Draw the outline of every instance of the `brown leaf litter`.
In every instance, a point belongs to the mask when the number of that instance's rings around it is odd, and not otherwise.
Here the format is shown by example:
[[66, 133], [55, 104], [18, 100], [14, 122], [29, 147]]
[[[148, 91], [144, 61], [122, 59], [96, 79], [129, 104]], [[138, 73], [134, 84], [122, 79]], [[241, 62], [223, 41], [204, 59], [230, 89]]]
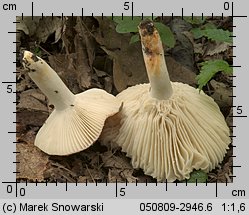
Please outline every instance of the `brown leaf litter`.
[[[40, 38], [36, 38], [34, 29], [43, 29], [44, 25], [39, 24], [39, 16], [33, 24], [28, 24], [29, 20], [19, 28], [31, 39], [46, 43], [49, 36], [55, 34], [52, 44], [60, 44], [61, 51], [52, 49], [52, 53], [46, 52], [45, 58], [71, 90], [76, 93], [95, 87], [104, 89], [108, 92], [114, 94], [139, 83], [148, 82], [143, 60], [140, 43], [129, 44], [131, 34], [120, 34], [116, 32], [115, 25], [110, 19], [98, 17], [71, 18], [65, 19], [62, 23], [56, 19]], [[51, 156], [47, 155], [34, 146], [35, 135], [47, 118], [50, 111], [49, 105], [46, 98], [29, 78], [27, 74], [21, 69], [17, 68], [21, 73], [17, 78], [18, 82], [17, 87], [18, 94], [17, 98], [19, 102], [16, 110], [21, 112], [17, 115], [17, 121], [21, 122], [17, 125], [18, 135], [16, 140], [22, 142], [16, 146], [18, 153], [15, 160], [20, 162], [17, 166], [17, 176], [18, 180], [58, 182], [102, 182], [156, 182], [153, 178], [144, 174], [141, 169], [133, 169], [129, 160], [119, 148], [113, 148], [102, 146], [98, 141], [92, 146], [86, 150], [69, 156]], [[166, 57], [171, 80], [184, 82], [196, 87], [195, 72], [191, 68], [195, 68], [194, 62], [207, 59], [214, 56], [219, 57], [227, 56], [232, 51], [223, 44], [216, 44], [203, 40], [194, 41], [183, 23], [179, 21], [179, 26], [175, 30], [179, 42], [177, 48], [168, 51], [175, 54], [174, 58]], [[226, 96], [231, 92], [226, 81], [217, 78], [210, 82], [210, 93], [227, 115], [229, 114], [231, 102]], [[232, 158], [228, 156], [233, 154], [231, 148], [220, 167], [209, 173], [209, 182], [226, 182], [231, 174]], [[179, 49], [195, 53], [198, 47], [199, 51], [192, 60], [181, 62], [177, 58]], [[186, 39], [190, 40], [187, 47], [182, 47], [185, 43]], [[232, 118], [227, 117], [228, 124], [232, 124]]]

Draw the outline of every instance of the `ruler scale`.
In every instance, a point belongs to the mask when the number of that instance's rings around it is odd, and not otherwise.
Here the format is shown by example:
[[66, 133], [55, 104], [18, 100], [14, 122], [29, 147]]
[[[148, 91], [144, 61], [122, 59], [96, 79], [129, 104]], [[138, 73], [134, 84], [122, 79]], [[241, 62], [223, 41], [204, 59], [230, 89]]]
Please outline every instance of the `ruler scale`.
[[[2, 68], [1, 75], [1, 99], [2, 103], [1, 114], [1, 124], [2, 148], [0, 152], [1, 165], [0, 190], [0, 214], [33, 214], [33, 212], [45, 212], [53, 214], [80, 214], [84, 212], [90, 214], [107, 214], [114, 213], [125, 214], [129, 212], [133, 214], [197, 214], [201, 212], [207, 214], [249, 214], [248, 181], [249, 164], [248, 157], [249, 148], [247, 141], [248, 119], [247, 115], [248, 99], [246, 86], [249, 79], [247, 60], [248, 56], [246, 47], [248, 43], [247, 39], [248, 19], [247, 2], [237, 1], [217, 1], [213, 3], [194, 0], [183, 2], [177, 0], [173, 2], [161, 1], [146, 2], [141, 0], [137, 1], [116, 1], [108, 0], [101, 2], [95, 0], [78, 2], [53, 1], [39, 0], [15, 2], [6, 0], [1, 3], [1, 49]], [[16, 16], [29, 16], [33, 17], [58, 16], [62, 18], [78, 16], [82, 17], [87, 16], [111, 16], [129, 16], [133, 17], [138, 16], [144, 17], [149, 15], [153, 17], [160, 16], [180, 17], [189, 16], [231, 17], [233, 21], [232, 27], [233, 31], [233, 52], [232, 56], [233, 60], [233, 75], [229, 77], [233, 79], [232, 86], [233, 94], [229, 96], [233, 99], [233, 115], [229, 116], [233, 121], [231, 138], [233, 150], [233, 166], [232, 183], [197, 183], [178, 183], [170, 183], [166, 181], [162, 183], [122, 183], [109, 183], [87, 182], [83, 183], [73, 182], [58, 183], [38, 182], [21, 182], [16, 179], [16, 164], [17, 166], [16, 155], [21, 152], [16, 151], [16, 145], [20, 143], [15, 137], [17, 133], [16, 126], [19, 122], [15, 119], [18, 112], [15, 107], [18, 106], [15, 76], [19, 72], [15, 70], [17, 64], [16, 55], [20, 50], [15, 50], [18, 43], [15, 36], [21, 32], [16, 31]]]

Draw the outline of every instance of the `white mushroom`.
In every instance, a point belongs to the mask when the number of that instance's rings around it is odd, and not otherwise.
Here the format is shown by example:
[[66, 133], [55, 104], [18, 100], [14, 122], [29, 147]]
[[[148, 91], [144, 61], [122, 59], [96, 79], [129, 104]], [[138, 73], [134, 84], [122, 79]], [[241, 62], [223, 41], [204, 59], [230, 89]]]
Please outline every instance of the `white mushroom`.
[[115, 117], [111, 117], [102, 134], [102, 141], [106, 144], [109, 142], [117, 143], [130, 158], [134, 168], [142, 168], [146, 174], [151, 175], [159, 181], [167, 180], [171, 182], [177, 179], [182, 180], [190, 177], [190, 173], [195, 169], [200, 169], [207, 172], [213, 169], [222, 161], [230, 143], [229, 129], [221, 112], [218, 106], [211, 97], [207, 96], [205, 93], [186, 84], [175, 82], [170, 82], [165, 60], [163, 48], [160, 37], [152, 22], [148, 21], [144, 21], [139, 26], [143, 53], [146, 69], [150, 80], [150, 84], [142, 84], [130, 87], [116, 96], [123, 102], [123, 108]]
[[28, 51], [23, 51], [23, 66], [28, 69], [30, 77], [48, 98], [55, 108], [49, 117], [36, 135], [35, 145], [48, 154], [53, 155], [66, 155], [78, 152], [87, 148], [93, 144], [98, 138], [103, 128], [106, 119], [119, 111], [121, 104], [115, 97], [100, 89], [91, 89], [75, 95], [70, 91], [62, 81], [54, 70], [42, 59]]

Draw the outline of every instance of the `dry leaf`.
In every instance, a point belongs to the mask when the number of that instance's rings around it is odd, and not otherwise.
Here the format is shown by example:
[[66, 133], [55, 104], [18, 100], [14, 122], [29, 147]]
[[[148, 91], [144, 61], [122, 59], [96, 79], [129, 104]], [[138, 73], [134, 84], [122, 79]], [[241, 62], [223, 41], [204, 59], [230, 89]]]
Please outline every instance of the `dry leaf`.
[[71, 91], [76, 94], [83, 91], [82, 90], [78, 83], [78, 78], [77, 80], [78, 75], [77, 71], [75, 68], [74, 64], [75, 54], [68, 54], [70, 55], [62, 54], [56, 54], [58, 55], [49, 56], [49, 62], [51, 66], [57, 73]]
[[74, 40], [75, 49], [76, 53], [76, 60], [75, 65], [78, 72], [78, 77], [79, 83], [82, 88], [89, 88], [91, 85], [92, 66], [94, 58], [95, 58], [95, 42], [89, 31], [80, 17], [77, 17], [76, 22], [76, 24], [74, 28], [77, 33], [76, 34]]
[[122, 178], [126, 179], [128, 183], [133, 183], [137, 181], [137, 178], [132, 175], [134, 171], [133, 169], [126, 169], [120, 172], [120, 176], [122, 176]]
[[88, 178], [90, 178], [92, 182], [95, 182], [95, 180], [104, 180], [104, 175], [101, 169], [91, 169], [87, 167], [84, 172], [83, 175]]
[[182, 65], [175, 60], [171, 57], [166, 57], [167, 66], [170, 78], [171, 81], [178, 82], [186, 83], [192, 86], [195, 86], [196, 84], [196, 78], [195, 80], [196, 75], [195, 73], [186, 67]]
[[140, 83], [147, 83], [148, 79], [144, 63], [142, 56], [141, 45], [140, 43], [131, 44], [130, 45], [128, 41], [123, 46], [120, 51], [110, 51], [106, 49], [104, 50], [106, 51], [108, 55], [112, 56], [113, 60], [113, 76], [114, 84], [119, 93], [120, 92], [130, 86], [133, 86]]
[[31, 36], [35, 35], [37, 28], [39, 24], [40, 16], [36, 16], [32, 17], [30, 16], [26, 16], [20, 17], [22, 16], [18, 16], [16, 17], [17, 25], [16, 23], [16, 28], [18, 31], [22, 31], [27, 35]]
[[85, 47], [81, 37], [77, 34], [75, 37], [74, 42], [76, 49], [76, 57], [74, 60], [74, 65], [75, 69], [77, 72], [78, 78], [77, 76], [78, 82], [79, 84], [82, 89], [86, 89], [90, 87], [91, 85], [91, 69], [88, 63], [88, 59], [89, 60], [85, 49], [87, 48]]
[[18, 144], [15, 149], [19, 152], [16, 157], [16, 161], [21, 163], [17, 163], [17, 172], [21, 172], [17, 174], [17, 179], [25, 179], [35, 181], [35, 180], [39, 181], [43, 181], [44, 179], [44, 172], [47, 168], [48, 163], [49, 161], [48, 156], [36, 147], [34, 145], [28, 144]]
[[48, 169], [44, 172], [44, 178], [49, 178], [50, 181], [55, 181], [65, 183], [66, 181], [70, 183], [74, 183], [76, 181], [75, 178], [77, 178], [77, 175], [70, 171], [66, 168], [65, 167], [63, 168], [55, 166], [53, 165], [55, 164], [48, 163], [50, 164]]
[[105, 77], [104, 80], [104, 87], [105, 91], [108, 91], [106, 92], [111, 93], [112, 91], [113, 86], [112, 88], [113, 85], [112, 78], [108, 77]]
[[144, 83], [148, 82], [148, 80], [142, 55], [141, 47], [140, 43], [129, 44], [130, 39], [131, 35], [127, 34], [120, 34], [116, 32], [115, 27], [113, 22], [105, 17], [102, 21], [101, 17], [95, 17], [98, 21], [100, 26], [98, 30], [93, 35], [98, 43], [100, 44], [102, 49], [113, 59], [113, 78], [114, 84], [118, 92], [120, 92], [125, 89], [129, 86], [133, 86], [139, 83]]
[[171, 52], [174, 59], [182, 65], [194, 71], [195, 67], [194, 66], [194, 49], [192, 43], [184, 33], [184, 32], [189, 31], [192, 27], [189, 23], [179, 17], [175, 17], [177, 18], [173, 19], [170, 25], [173, 32], [175, 36], [176, 41], [177, 41], [174, 48], [173, 48]]
[[41, 42], [45, 43], [47, 39], [51, 34], [55, 33], [55, 38], [54, 43], [58, 41], [61, 37], [62, 31], [64, 25], [64, 21], [61, 18], [57, 17], [53, 17], [53, 18], [49, 16], [44, 17], [36, 16], [32, 17], [30, 16], [20, 17], [20, 16], [16, 18], [18, 22], [16, 28], [17, 30], [22, 31], [27, 35], [31, 37], [35, 37], [38, 43]]
[[181, 33], [184, 34], [189, 40], [191, 42], [194, 49], [194, 53], [203, 55], [204, 53], [203, 46], [204, 45], [200, 43], [196, 43], [194, 40], [194, 37], [192, 33], [188, 31], [185, 31]]
[[[17, 105], [17, 109], [20, 113], [17, 114], [16, 119], [17, 117], [17, 122], [20, 122], [17, 125], [17, 129], [20, 133], [18, 137], [19, 139], [29, 143], [33, 141], [31, 137], [25, 135], [31, 135], [26, 133], [26, 129], [30, 127], [30, 126], [41, 127], [44, 123], [48, 116], [48, 110], [46, 104], [46, 100], [45, 96], [41, 93], [39, 89], [32, 89], [21, 92], [20, 97], [19, 104]], [[29, 131], [34, 132], [32, 129]]]
[[24, 142], [28, 144], [34, 144], [35, 138], [37, 132], [34, 131], [34, 130], [30, 130], [24, 133], [18, 138], [17, 137], [17, 141]]
[[29, 90], [23, 91], [20, 95], [20, 102], [17, 106], [17, 108], [24, 109], [34, 110], [39, 111], [45, 112], [49, 111], [47, 109], [46, 102], [46, 98], [44, 94], [43, 95], [39, 89], [31, 89]]
[[17, 122], [20, 122], [21, 125], [25, 127], [32, 126], [41, 127], [44, 123], [45, 121], [48, 117], [48, 113], [46, 112], [32, 110], [24, 109], [19, 109], [17, 110], [21, 112], [17, 114], [16, 119], [17, 117]]
[[229, 43], [221, 42], [217, 42], [213, 41], [215, 42], [210, 42], [207, 48], [206, 55], [210, 55], [210, 56], [221, 53], [222, 52], [224, 52], [229, 49], [230, 44]]
[[[92, 69], [93, 59], [94, 61], [95, 55], [95, 41], [92, 35], [83, 21], [82, 21], [81, 17], [77, 17], [76, 22], [75, 29], [77, 33], [84, 45], [84, 47], [83, 51], [87, 53], [86, 54], [88, 60], [88, 64], [91, 69]], [[77, 48], [76, 46], [76, 50], [77, 52]]]
[[94, 67], [95, 68], [93, 68], [97, 76], [101, 78], [104, 77], [108, 76], [107, 75], [107, 73], [101, 70], [99, 70]]
[[216, 80], [211, 80], [210, 83], [213, 88], [214, 88], [214, 92], [211, 96], [219, 106], [221, 110], [225, 110], [231, 107], [232, 103], [232, 101], [231, 97], [229, 97], [232, 93], [231, 88], [230, 88], [226, 85], [224, 83], [215, 81]]
[[122, 169], [133, 169], [128, 158], [122, 155], [118, 156], [116, 156], [110, 151], [104, 152], [106, 153], [101, 154], [101, 157], [103, 161], [103, 166], [109, 168], [109, 167], [113, 168]]
[[109, 169], [108, 174], [108, 182], [111, 183], [119, 182], [123, 182], [125, 181], [120, 175], [120, 170], [116, 169]]
[[233, 126], [232, 128], [233, 124], [233, 117], [229, 117], [229, 116], [233, 116], [233, 108], [230, 108], [230, 110], [228, 116], [226, 118], [226, 122], [230, 129], [231, 135], [233, 132]]
[[53, 56], [49, 56], [49, 61], [54, 70], [57, 71], [60, 76], [65, 82], [68, 87], [73, 93], [77, 93], [81, 92], [85, 89], [92, 87], [92, 75], [93, 77], [92, 67], [94, 56], [95, 44], [94, 40], [89, 33], [83, 22], [81, 18], [77, 17], [75, 25], [72, 21], [67, 21], [65, 33], [62, 38], [67, 54], [58, 54]]
[[45, 43], [48, 38], [51, 34], [55, 33], [55, 37], [53, 43], [56, 43], [61, 37], [63, 30], [65, 20], [60, 19], [62, 18], [56, 17], [46, 16], [39, 20], [39, 25], [38, 25], [36, 30], [35, 35], [39, 42], [41, 42]]

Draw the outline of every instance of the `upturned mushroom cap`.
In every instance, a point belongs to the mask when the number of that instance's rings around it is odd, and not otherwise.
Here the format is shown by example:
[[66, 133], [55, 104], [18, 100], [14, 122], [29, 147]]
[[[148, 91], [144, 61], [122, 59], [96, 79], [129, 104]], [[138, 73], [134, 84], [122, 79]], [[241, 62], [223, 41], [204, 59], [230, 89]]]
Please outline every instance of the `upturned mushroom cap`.
[[115, 97], [100, 89], [91, 89], [79, 94], [75, 95], [75, 100], [71, 107], [64, 110], [54, 110], [36, 135], [35, 145], [48, 154], [53, 155], [69, 155], [86, 149], [92, 145], [97, 140], [101, 133], [106, 119], [119, 111], [120, 103], [115, 98]]
[[[200, 169], [207, 172], [216, 167], [223, 159], [230, 142], [229, 129], [221, 112], [218, 106], [211, 97], [207, 96], [205, 93], [186, 84], [175, 82], [171, 82], [167, 79], [167, 71], [161, 61], [163, 54], [162, 45], [158, 33], [151, 22], [140, 24], [140, 32], [144, 57], [148, 75], [153, 84], [142, 84], [130, 87], [116, 96], [123, 102], [123, 107], [117, 120], [112, 120], [112, 124], [107, 124], [102, 134], [102, 141], [106, 144], [109, 142], [117, 143], [130, 158], [134, 168], [142, 168], [147, 175], [150, 175], [159, 181], [166, 180], [171, 182], [177, 179], [182, 180], [190, 177], [190, 173], [195, 169]], [[161, 92], [159, 90], [172, 89], [172, 92]], [[169, 86], [163, 88], [162, 81]], [[151, 32], [143, 32], [149, 28]], [[155, 84], [159, 81], [160, 88]], [[156, 52], [151, 49], [154, 45]], [[164, 97], [170, 97], [165, 99], [160, 99]], [[162, 76], [166, 77], [162, 80]]]
[[30, 52], [26, 51], [23, 54], [23, 66], [29, 70], [29, 75], [38, 86], [48, 97], [51, 103], [55, 105], [55, 108], [37, 134], [35, 141], [35, 145], [48, 154], [53, 155], [67, 155], [84, 150], [93, 144], [97, 140], [101, 133], [107, 118], [115, 114], [119, 111], [121, 104], [113, 95], [109, 94], [103, 90], [97, 89], [91, 89], [76, 95], [72, 94], [70, 90], [64, 84], [56, 73], [45, 61]]

